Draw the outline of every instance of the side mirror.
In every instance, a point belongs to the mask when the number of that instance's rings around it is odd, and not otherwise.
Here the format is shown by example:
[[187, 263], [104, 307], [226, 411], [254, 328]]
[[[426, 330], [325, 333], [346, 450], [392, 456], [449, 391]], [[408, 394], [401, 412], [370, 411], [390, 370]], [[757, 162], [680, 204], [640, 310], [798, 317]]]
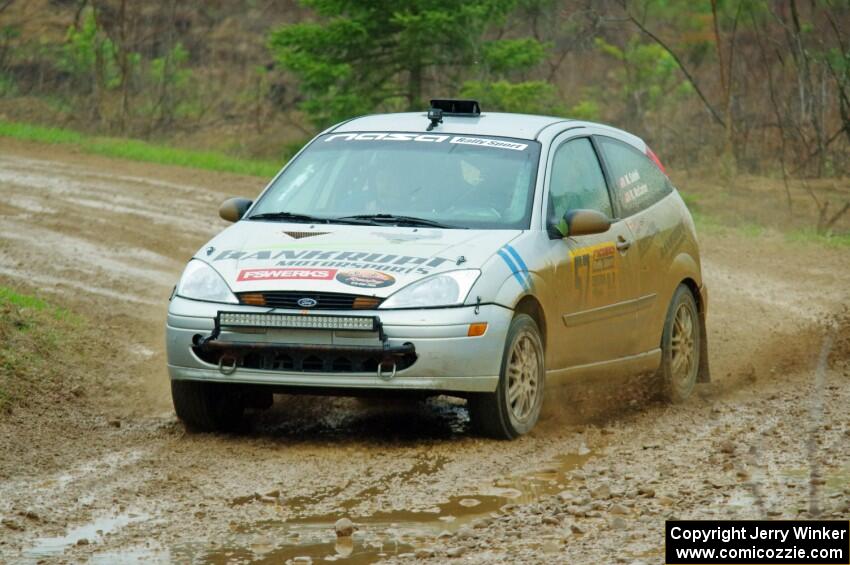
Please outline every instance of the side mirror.
[[598, 211], [585, 209], [569, 210], [560, 222], [552, 227], [552, 231], [559, 237], [567, 237], [605, 233], [610, 228], [612, 221], [604, 214]]
[[240, 220], [251, 206], [253, 202], [247, 199], [238, 197], [229, 199], [222, 203], [219, 209], [219, 214], [222, 219], [231, 222], [236, 222]]

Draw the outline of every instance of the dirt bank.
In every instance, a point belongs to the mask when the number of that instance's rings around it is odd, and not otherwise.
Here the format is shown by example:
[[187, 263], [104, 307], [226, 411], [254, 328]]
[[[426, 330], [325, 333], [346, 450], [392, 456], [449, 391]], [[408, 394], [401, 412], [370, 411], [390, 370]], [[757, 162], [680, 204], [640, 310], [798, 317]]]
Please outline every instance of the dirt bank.
[[[847, 324], [824, 325], [849, 299], [850, 251], [787, 243], [779, 235], [751, 237], [715, 232], [702, 238], [711, 302], [709, 333], [714, 377], [686, 406], [667, 406], [648, 399], [645, 383], [574, 383], [554, 396], [538, 429], [518, 442], [499, 443], [470, 436], [464, 408], [444, 399], [421, 404], [324, 398], [281, 398], [241, 436], [186, 435], [171, 411], [164, 360], [163, 330], [167, 297], [187, 258], [224, 224], [216, 215], [217, 204], [226, 196], [255, 194], [262, 186], [256, 179], [121, 162], [0, 140], [0, 283], [37, 294], [84, 317], [92, 331], [91, 377], [76, 395], [72, 410], [16, 408], [0, 421], [0, 561], [117, 561], [278, 562], [297, 557], [344, 558], [350, 563], [453, 556], [476, 563], [498, 560], [593, 562], [659, 560], [664, 518], [791, 516], [814, 511], [847, 518], [850, 431], [845, 410], [850, 397]], [[358, 527], [352, 546], [335, 544], [334, 521], [348, 515]], [[818, 382], [818, 354], [830, 335], [833, 345]]]

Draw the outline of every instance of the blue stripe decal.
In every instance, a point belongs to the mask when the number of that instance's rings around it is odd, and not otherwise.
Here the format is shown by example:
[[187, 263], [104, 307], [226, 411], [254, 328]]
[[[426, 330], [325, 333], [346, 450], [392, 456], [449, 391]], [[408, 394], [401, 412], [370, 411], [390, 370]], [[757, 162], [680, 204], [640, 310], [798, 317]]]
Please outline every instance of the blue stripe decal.
[[520, 268], [520, 270], [524, 272], [529, 287], [532, 286], [532, 281], [530, 276], [530, 272], [526, 264], [523, 260], [519, 254], [510, 244], [506, 244], [504, 247], [516, 261]]
[[499, 249], [498, 254], [505, 262], [508, 267], [511, 271], [514, 276], [524, 290], [529, 290], [528, 284], [511, 257], [504, 249]]

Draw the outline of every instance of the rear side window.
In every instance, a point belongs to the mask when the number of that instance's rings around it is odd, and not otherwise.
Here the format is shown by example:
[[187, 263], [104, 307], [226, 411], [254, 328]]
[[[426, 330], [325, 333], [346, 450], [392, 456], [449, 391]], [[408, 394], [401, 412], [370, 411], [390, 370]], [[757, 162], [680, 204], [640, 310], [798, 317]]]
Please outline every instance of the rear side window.
[[596, 138], [603, 153], [604, 158], [612, 176], [613, 194], [623, 217], [627, 217], [640, 211], [657, 202], [672, 191], [672, 187], [667, 177], [648, 157], [632, 146], [611, 138], [600, 136]]
[[549, 221], [555, 223], [560, 220], [567, 211], [578, 209], [592, 209], [613, 217], [612, 208], [603, 173], [595, 152], [589, 139], [581, 138], [569, 141], [558, 147], [554, 156], [550, 180], [549, 203]]

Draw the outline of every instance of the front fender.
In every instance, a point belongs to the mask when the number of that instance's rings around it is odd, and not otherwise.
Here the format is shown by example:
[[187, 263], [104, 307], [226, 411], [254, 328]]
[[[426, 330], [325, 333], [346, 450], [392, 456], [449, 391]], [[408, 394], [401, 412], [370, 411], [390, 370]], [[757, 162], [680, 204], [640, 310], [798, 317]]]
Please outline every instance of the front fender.
[[539, 297], [541, 294], [545, 294], [547, 286], [544, 280], [535, 273], [524, 272], [525, 278], [528, 282], [527, 286], [520, 285], [513, 274], [504, 279], [496, 292], [494, 301], [495, 303], [509, 308], [514, 309], [521, 299], [527, 296], [531, 296], [542, 302]]

